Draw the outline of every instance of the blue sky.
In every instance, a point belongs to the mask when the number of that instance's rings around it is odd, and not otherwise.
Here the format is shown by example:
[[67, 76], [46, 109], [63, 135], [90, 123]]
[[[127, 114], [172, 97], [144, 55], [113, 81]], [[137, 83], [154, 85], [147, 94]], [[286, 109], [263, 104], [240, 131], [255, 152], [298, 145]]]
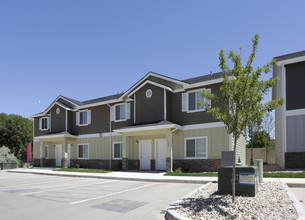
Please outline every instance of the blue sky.
[[0, 5], [0, 74], [1, 78], [0, 95], [0, 111], [9, 114], [16, 114], [26, 117], [42, 111], [60, 94], [81, 101], [114, 94], [125, 91], [148, 72], [152, 71], [179, 79], [185, 79], [220, 71], [218, 64], [218, 53], [220, 49], [238, 51], [239, 46], [243, 46], [242, 55], [246, 60], [251, 48], [251, 38], [256, 32], [261, 36], [260, 45], [254, 65], [262, 66], [276, 56], [304, 50], [305, 31], [304, 27], [305, 15], [305, 1], [221, 1], [137, 0], [86, 1], [70, 0], [26, 0], [1, 0]]

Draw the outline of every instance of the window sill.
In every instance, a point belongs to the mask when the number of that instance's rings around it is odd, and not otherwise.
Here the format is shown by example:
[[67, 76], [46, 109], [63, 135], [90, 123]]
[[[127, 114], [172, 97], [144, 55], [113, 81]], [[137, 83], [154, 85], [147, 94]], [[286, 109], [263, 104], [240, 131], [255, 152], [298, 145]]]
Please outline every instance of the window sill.
[[114, 122], [120, 122], [127, 121], [127, 119], [124, 119], [120, 120], [114, 120]]
[[80, 124], [77, 126], [88, 126], [90, 124]]
[[206, 157], [186, 157], [183, 159], [190, 160], [203, 159], [209, 159]]
[[122, 160], [122, 158], [114, 158], [111, 160]]
[[200, 109], [198, 110], [188, 110], [187, 113], [201, 112], [207, 111], [204, 109]]
[[79, 158], [79, 157], [76, 159], [84, 160], [88, 160], [90, 158]]

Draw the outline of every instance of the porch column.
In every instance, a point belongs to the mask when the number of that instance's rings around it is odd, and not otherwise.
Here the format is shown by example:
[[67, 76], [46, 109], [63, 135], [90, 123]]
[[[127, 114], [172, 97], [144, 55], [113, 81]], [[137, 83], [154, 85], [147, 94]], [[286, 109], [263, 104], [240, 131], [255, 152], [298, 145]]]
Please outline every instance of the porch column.
[[167, 146], [166, 162], [166, 172], [170, 172], [172, 171], [171, 162], [172, 155], [171, 148], [171, 135], [170, 130], [169, 128], [166, 132]]
[[66, 137], [63, 142], [63, 155], [62, 164], [62, 168], [68, 168], [68, 149]]
[[125, 134], [123, 134], [122, 142], [123, 140], [122, 149], [122, 170], [128, 170], [128, 162], [127, 149], [128, 145], [127, 147], [127, 138]]
[[46, 142], [40, 141], [40, 167], [44, 167], [45, 165], [45, 145], [44, 147], [45, 143]]

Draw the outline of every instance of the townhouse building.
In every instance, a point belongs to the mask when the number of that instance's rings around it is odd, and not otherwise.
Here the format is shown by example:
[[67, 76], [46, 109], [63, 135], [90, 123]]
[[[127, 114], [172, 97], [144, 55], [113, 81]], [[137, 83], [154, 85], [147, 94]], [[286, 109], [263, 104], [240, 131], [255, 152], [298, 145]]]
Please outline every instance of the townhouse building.
[[[214, 119], [211, 115], [207, 113], [203, 105], [198, 104], [198, 100], [206, 101], [200, 92], [204, 90], [219, 94], [222, 81], [221, 73], [217, 73], [183, 80], [179, 80], [153, 72], [149, 72], [125, 92], [105, 97], [84, 101], [79, 101], [63, 96], [59, 96], [42, 112], [31, 116], [34, 120], [34, 166], [43, 166], [69, 167], [78, 166], [86, 168], [97, 168], [123, 170], [162, 170], [171, 171], [180, 167], [185, 171], [217, 171], [220, 166], [221, 156], [221, 151], [232, 150], [233, 138], [226, 131], [224, 124]], [[237, 156], [245, 165], [245, 137], [238, 139]]]

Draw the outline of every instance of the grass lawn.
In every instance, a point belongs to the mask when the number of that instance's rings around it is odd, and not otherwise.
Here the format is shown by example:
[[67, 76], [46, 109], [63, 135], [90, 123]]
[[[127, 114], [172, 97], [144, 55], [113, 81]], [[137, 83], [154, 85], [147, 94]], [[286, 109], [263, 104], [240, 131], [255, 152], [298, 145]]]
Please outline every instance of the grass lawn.
[[305, 178], [305, 172], [281, 172], [277, 173], [264, 173], [263, 176], [269, 178]]
[[190, 176], [205, 177], [217, 177], [218, 175], [218, 173], [212, 173], [208, 172], [206, 173], [194, 173], [178, 172], [169, 172], [163, 175], [166, 176]]
[[54, 170], [55, 171], [59, 171], [74, 172], [78, 172], [93, 173], [108, 173], [113, 171], [109, 170], [95, 169], [89, 169], [73, 168], [60, 168], [62, 169]]

